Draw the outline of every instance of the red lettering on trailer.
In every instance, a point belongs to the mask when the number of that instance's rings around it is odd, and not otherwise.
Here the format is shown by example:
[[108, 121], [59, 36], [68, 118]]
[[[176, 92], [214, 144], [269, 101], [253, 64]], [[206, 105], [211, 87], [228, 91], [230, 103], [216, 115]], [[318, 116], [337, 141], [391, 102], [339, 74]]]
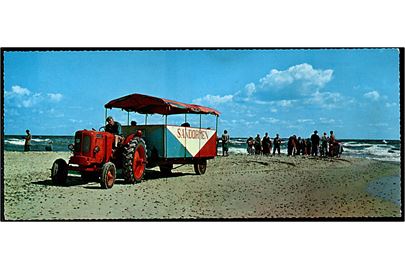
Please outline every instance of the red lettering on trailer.
[[192, 129], [178, 128], [177, 131], [177, 138], [181, 138], [196, 139], [207, 139], [209, 138], [208, 133], [207, 131], [198, 130]]

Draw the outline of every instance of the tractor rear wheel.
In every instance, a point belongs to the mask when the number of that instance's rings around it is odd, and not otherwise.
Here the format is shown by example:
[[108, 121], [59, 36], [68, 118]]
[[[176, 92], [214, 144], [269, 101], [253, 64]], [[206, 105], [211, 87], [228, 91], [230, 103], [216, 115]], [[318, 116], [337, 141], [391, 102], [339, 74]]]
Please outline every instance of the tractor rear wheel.
[[116, 169], [115, 165], [111, 162], [108, 162], [103, 165], [102, 170], [100, 182], [101, 186], [103, 189], [107, 189], [112, 188], [113, 184], [114, 185], [116, 177]]
[[160, 170], [161, 173], [165, 175], [170, 175], [171, 173], [172, 168], [173, 170], [173, 164], [166, 164], [168, 165], [163, 165], [159, 166]]
[[207, 161], [205, 160], [201, 160], [195, 163], [194, 164], [194, 170], [197, 175], [201, 175], [205, 173], [207, 165]]
[[67, 181], [68, 171], [68, 165], [64, 159], [57, 159], [53, 164], [51, 171], [51, 178], [53, 183], [57, 185], [65, 185]]
[[123, 172], [124, 178], [126, 183], [132, 184], [136, 182], [140, 182], [144, 176], [147, 159], [146, 145], [143, 139], [138, 137], [134, 137], [130, 142], [124, 149], [124, 157]]

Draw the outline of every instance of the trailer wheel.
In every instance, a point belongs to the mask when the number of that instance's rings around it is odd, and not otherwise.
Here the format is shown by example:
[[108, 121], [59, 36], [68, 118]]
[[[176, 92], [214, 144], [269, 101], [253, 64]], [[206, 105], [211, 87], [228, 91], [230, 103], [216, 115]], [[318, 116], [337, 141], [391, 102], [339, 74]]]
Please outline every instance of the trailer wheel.
[[207, 161], [205, 160], [201, 160], [195, 163], [194, 164], [194, 170], [197, 175], [201, 175], [205, 173], [207, 165]]
[[68, 165], [64, 159], [57, 159], [53, 164], [51, 171], [51, 178], [53, 183], [57, 185], [65, 185], [67, 181], [68, 169]]
[[133, 183], [141, 181], [144, 175], [146, 165], [147, 157], [146, 146], [144, 140], [138, 137], [134, 137], [124, 149], [124, 155], [123, 174], [126, 183], [134, 184]]
[[173, 168], [173, 164], [169, 164], [167, 165], [163, 165], [159, 166], [160, 172], [165, 175], [170, 175]]
[[116, 169], [115, 165], [111, 162], [110, 162], [103, 164], [102, 170], [100, 183], [102, 188], [105, 189], [113, 188], [111, 187], [114, 185], [116, 177]]

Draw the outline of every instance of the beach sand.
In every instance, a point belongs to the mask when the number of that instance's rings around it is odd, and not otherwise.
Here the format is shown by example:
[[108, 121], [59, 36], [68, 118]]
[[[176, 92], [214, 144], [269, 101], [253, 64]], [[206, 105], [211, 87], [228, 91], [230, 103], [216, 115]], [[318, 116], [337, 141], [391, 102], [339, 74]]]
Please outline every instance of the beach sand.
[[68, 159], [71, 154], [67, 152], [5, 152], [4, 153], [4, 220], [54, 220], [143, 219], [197, 219], [292, 218], [375, 217], [401, 217], [400, 205], [367, 192], [368, 183], [384, 177], [400, 175], [400, 164], [362, 159], [347, 158], [337, 159], [325, 159], [309, 157], [262, 156], [233, 155], [209, 160], [206, 174], [199, 176], [194, 173], [192, 165], [186, 165], [173, 170], [173, 174], [169, 177], [162, 176], [157, 169], [148, 170], [142, 183], [133, 185], [125, 184], [119, 178], [111, 190], [101, 189], [99, 183], [83, 183], [79, 176], [70, 175], [67, 186], [55, 186], [50, 179], [50, 169], [54, 160], [58, 158]]

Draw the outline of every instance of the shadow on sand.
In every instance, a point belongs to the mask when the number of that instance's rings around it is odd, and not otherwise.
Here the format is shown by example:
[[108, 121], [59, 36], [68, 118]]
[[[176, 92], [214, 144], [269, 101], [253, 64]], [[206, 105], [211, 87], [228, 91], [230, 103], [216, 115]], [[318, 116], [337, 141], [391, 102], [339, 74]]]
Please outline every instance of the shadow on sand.
[[[85, 185], [91, 183], [98, 183], [99, 180], [95, 179], [93, 181], [83, 180], [80, 176], [74, 175], [69, 175], [67, 179], [66, 184], [60, 185], [53, 183], [51, 179], [42, 180], [38, 181], [30, 182], [33, 184], [46, 186], [50, 186], [67, 187]], [[162, 179], [167, 179], [179, 177], [189, 175], [196, 175], [192, 173], [188, 173], [176, 172], [168, 174], [164, 174], [158, 171], [150, 170], [146, 170], [144, 176], [143, 181], [146, 181]], [[117, 175], [117, 178], [114, 185], [128, 185], [124, 180], [121, 175]], [[101, 189], [101, 186], [83, 186], [83, 188], [90, 189]]]

